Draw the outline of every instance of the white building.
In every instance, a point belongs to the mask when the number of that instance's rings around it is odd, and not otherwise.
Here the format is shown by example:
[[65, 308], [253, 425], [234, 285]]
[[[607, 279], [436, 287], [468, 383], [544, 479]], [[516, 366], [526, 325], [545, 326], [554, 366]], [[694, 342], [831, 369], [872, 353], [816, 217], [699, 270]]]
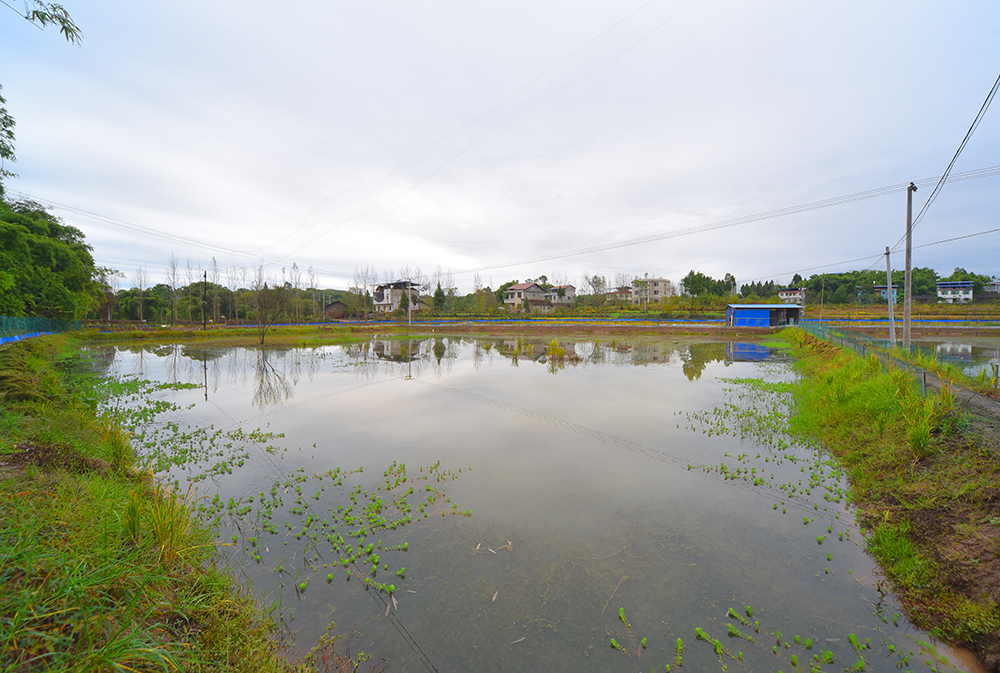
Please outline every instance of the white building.
[[967, 303], [973, 301], [973, 281], [965, 280], [967, 281], [937, 281], [937, 294], [939, 303]]
[[778, 296], [782, 303], [796, 304], [801, 306], [805, 306], [805, 288], [789, 288], [778, 292]]

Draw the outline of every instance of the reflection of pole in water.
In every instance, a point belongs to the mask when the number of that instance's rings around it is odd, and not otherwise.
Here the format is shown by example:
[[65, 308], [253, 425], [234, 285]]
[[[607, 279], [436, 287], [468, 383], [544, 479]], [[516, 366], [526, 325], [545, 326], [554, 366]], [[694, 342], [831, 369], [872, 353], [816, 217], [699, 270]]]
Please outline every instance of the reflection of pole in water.
[[208, 401], [207, 371], [207, 350], [203, 355], [203, 371], [204, 393], [205, 401]]

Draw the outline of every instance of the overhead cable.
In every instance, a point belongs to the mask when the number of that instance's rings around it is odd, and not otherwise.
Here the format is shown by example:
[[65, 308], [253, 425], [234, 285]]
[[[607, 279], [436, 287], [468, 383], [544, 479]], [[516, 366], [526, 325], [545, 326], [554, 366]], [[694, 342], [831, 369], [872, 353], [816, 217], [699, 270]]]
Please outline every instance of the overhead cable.
[[[879, 197], [904, 191], [910, 183], [901, 183], [884, 187], [746, 216], [629, 239], [563, 252], [555, 253], [456, 271], [455, 274], [467, 274], [588, 254], [612, 249], [644, 244], [667, 239], [746, 224]], [[1000, 175], [1000, 165], [957, 174], [949, 178], [949, 183]], [[940, 178], [927, 178], [915, 182], [919, 186], [934, 184]]]
[[[997, 78], [976, 116], [944, 172], [921, 209], [910, 225], [910, 233], [919, 224], [947, 181], [951, 171], [960, 155], [979, 125], [1000, 87], [1000, 74]], [[893, 247], [893, 251], [898, 249], [906, 238], [905, 232]]]

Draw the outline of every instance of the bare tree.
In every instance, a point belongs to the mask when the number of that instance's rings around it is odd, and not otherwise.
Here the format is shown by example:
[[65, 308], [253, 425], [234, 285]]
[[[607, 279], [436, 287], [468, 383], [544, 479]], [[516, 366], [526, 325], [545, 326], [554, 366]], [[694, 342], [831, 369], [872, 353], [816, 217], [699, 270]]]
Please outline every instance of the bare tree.
[[226, 275], [227, 287], [230, 291], [229, 304], [229, 318], [232, 319], [237, 311], [233, 309], [236, 298], [238, 274], [238, 270], [235, 264], [226, 266]]
[[616, 306], [620, 297], [624, 288], [631, 288], [632, 284], [632, 276], [626, 273], [615, 273], [614, 279], [615, 301]]
[[117, 298], [117, 294], [119, 290], [121, 281], [125, 276], [122, 272], [116, 269], [108, 267], [99, 267], [97, 270], [97, 279], [105, 294], [105, 301], [101, 304], [104, 309], [101, 318], [106, 322], [110, 322]]
[[195, 280], [194, 271], [191, 265], [190, 258], [186, 262], [185, 276], [187, 283], [187, 307], [188, 321], [193, 321], [192, 295], [194, 280]]
[[317, 275], [314, 267], [310, 265], [307, 271], [307, 281], [312, 294], [312, 302], [311, 315], [314, 321], [317, 315], [316, 298], [316, 287]]
[[239, 273], [240, 279], [240, 288], [245, 291], [243, 292], [244, 304], [244, 319], [248, 319], [249, 315], [248, 295], [247, 291], [248, 285], [248, 270], [245, 265], [240, 267]]
[[256, 328], [260, 335], [260, 342], [263, 346], [267, 330], [274, 324], [285, 309], [286, 301], [286, 296], [284, 284], [278, 285], [274, 279], [266, 276], [264, 272], [264, 264], [261, 260], [255, 269], [250, 289], [254, 299], [256, 315]]
[[178, 263], [175, 255], [172, 251], [167, 263], [166, 272], [166, 279], [171, 291], [172, 317], [172, 323], [175, 323], [177, 319], [177, 296], [179, 276], [178, 275]]
[[133, 275], [133, 281], [135, 286], [139, 292], [139, 307], [138, 318], [139, 322], [144, 322], [144, 293], [148, 286], [149, 279], [147, 270], [143, 266], [139, 266], [135, 271]]
[[295, 318], [297, 322], [301, 322], [301, 298], [300, 293], [301, 289], [302, 277], [301, 269], [297, 265], [297, 263], [293, 263], [290, 274], [291, 283], [294, 290], [294, 304]]
[[219, 284], [221, 277], [221, 271], [216, 259], [213, 256], [208, 272], [209, 277], [213, 285], [213, 322], [218, 324], [219, 314]]

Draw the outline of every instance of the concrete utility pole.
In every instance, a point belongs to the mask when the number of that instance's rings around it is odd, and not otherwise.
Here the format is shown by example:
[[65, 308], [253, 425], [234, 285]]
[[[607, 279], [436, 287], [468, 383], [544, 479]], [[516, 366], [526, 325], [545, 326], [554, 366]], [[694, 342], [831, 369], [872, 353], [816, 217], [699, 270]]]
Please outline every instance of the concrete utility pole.
[[911, 243], [912, 221], [912, 193], [918, 190], [912, 181], [907, 188], [906, 226], [905, 245], [905, 268], [904, 291], [904, 318], [903, 335], [904, 347], [909, 351], [911, 335], [911, 305], [912, 301], [911, 280]]
[[894, 348], [896, 339], [895, 336], [894, 310], [894, 300], [895, 298], [893, 294], [890, 261], [890, 249], [886, 245], [885, 252], [886, 262], [887, 294], [889, 329], [889, 338]]

